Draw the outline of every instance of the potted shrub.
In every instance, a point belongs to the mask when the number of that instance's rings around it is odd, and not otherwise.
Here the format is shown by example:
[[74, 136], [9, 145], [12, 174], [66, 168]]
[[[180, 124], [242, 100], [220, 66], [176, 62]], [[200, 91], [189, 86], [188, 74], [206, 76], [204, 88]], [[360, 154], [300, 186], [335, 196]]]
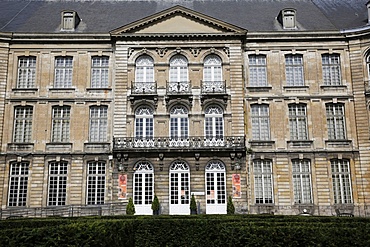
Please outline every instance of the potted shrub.
[[191, 198], [190, 205], [190, 210], [191, 214], [197, 214], [197, 207], [194, 195], [193, 193]]
[[155, 194], [154, 197], [154, 198], [152, 202], [151, 208], [153, 211], [153, 215], [159, 215], [160, 205], [158, 198]]
[[129, 201], [126, 207], [126, 214], [129, 215], [134, 215], [135, 213], [135, 207], [132, 199], [130, 196]]
[[227, 206], [227, 214], [234, 214], [235, 212], [235, 208], [233, 204], [232, 197], [230, 196], [228, 197]]

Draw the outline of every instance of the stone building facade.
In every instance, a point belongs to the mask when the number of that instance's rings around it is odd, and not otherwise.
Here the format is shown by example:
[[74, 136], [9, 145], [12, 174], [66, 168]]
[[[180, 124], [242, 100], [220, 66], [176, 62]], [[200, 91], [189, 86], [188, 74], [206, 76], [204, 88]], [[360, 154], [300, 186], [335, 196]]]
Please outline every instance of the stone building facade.
[[[22, 7], [22, 1], [12, 1], [14, 9], [25, 8], [36, 13], [59, 13], [49, 23], [33, 27], [44, 19], [34, 17], [22, 20], [12, 15], [0, 30], [0, 112], [1, 116], [0, 201], [2, 211], [39, 209], [54, 210], [74, 206], [99, 208], [112, 204], [125, 207], [129, 198], [133, 198], [137, 214], [152, 214], [151, 205], [154, 195], [158, 196], [163, 214], [189, 214], [190, 195], [195, 195], [199, 214], [225, 214], [228, 196], [232, 198], [237, 213], [297, 215], [304, 212], [314, 215], [352, 214], [358, 216], [368, 216], [370, 143], [368, 106], [369, 57], [370, 28], [362, 18], [367, 16], [366, 2], [354, 1], [361, 11], [361, 21], [354, 18], [352, 27], [333, 21], [333, 15], [321, 1], [267, 1], [263, 3], [254, 1], [229, 2], [227, 6], [240, 3], [250, 15], [248, 20], [230, 17], [212, 9], [213, 3], [205, 1], [204, 6], [194, 0], [193, 6], [169, 5], [162, 1], [131, 3], [125, 1], [96, 3], [93, 7], [90, 2], [52, 3], [38, 2]], [[112, 16], [109, 23], [94, 20], [86, 9], [110, 8]], [[268, 29], [262, 17], [253, 14], [260, 5], [269, 6], [265, 19], [273, 12]], [[121, 10], [126, 12], [119, 18]]]

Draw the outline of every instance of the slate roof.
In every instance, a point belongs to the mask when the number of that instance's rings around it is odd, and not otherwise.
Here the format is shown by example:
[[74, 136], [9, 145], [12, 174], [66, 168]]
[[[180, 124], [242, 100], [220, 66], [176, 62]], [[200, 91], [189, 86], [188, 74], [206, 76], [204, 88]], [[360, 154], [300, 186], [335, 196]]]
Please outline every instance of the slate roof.
[[297, 10], [297, 18], [299, 30], [317, 31], [321, 30], [326, 31], [337, 30], [361, 27], [367, 24], [367, 11], [366, 4], [369, 0], [177, 0], [173, 1], [167, 0], [126, 0], [64, 1], [60, 0], [48, 1], [0, 0], [0, 32], [60, 33], [61, 10], [75, 10], [82, 20], [75, 32], [88, 33], [105, 33], [176, 5], [180, 5], [245, 29], [249, 31], [277, 31], [282, 30], [276, 19], [280, 11], [285, 8], [293, 8]]

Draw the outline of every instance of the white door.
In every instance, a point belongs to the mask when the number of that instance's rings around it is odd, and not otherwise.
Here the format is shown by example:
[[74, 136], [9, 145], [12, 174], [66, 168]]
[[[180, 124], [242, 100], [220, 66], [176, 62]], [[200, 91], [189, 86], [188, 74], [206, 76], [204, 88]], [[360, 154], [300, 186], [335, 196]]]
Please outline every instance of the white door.
[[153, 166], [148, 162], [143, 162], [138, 163], [135, 167], [134, 180], [134, 195], [135, 215], [152, 215], [151, 204], [153, 200], [154, 188], [154, 184], [153, 179], [154, 175], [153, 170]]
[[206, 183], [206, 214], [226, 214], [226, 178], [225, 165], [220, 161], [212, 161], [207, 164], [206, 169], [205, 177]]
[[189, 167], [187, 163], [183, 161], [176, 161], [171, 164], [170, 169], [170, 202], [169, 213], [172, 215], [185, 215], [190, 214], [190, 192], [189, 190], [190, 186], [189, 179], [190, 181]]

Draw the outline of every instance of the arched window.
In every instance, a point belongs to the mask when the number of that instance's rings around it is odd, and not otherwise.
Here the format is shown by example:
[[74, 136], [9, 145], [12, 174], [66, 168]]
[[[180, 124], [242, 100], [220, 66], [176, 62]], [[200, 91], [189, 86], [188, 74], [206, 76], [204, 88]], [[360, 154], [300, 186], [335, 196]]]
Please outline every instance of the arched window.
[[176, 55], [170, 59], [170, 82], [187, 82], [188, 80], [188, 62], [186, 58], [184, 56], [180, 55]]
[[211, 140], [216, 140], [223, 139], [224, 133], [223, 109], [219, 106], [215, 105], [214, 105], [207, 107], [205, 110], [205, 133], [206, 139]]
[[207, 82], [209, 81], [218, 82], [222, 81], [222, 60], [216, 55], [208, 55], [204, 60], [204, 67], [203, 76], [203, 80]]
[[147, 106], [143, 106], [138, 108], [135, 112], [135, 138], [138, 139], [152, 139], [154, 135], [153, 118], [153, 109]]
[[184, 139], [188, 138], [188, 110], [183, 106], [179, 105], [172, 108], [170, 112], [170, 135], [171, 139]]
[[141, 161], [135, 165], [134, 170], [135, 170], [134, 174], [134, 178], [133, 191], [136, 214], [141, 215], [145, 215], [152, 214], [151, 205], [153, 200], [154, 190], [154, 176], [153, 165], [146, 161]]
[[147, 55], [144, 55], [139, 57], [136, 61], [135, 79], [134, 92], [139, 93], [137, 92], [141, 92], [148, 93], [155, 92], [156, 88], [155, 89], [154, 74], [154, 61], [151, 57]]
[[206, 210], [207, 214], [226, 214], [226, 172], [225, 165], [220, 161], [216, 160], [212, 160], [206, 165], [205, 170], [206, 192]]
[[171, 164], [170, 169], [170, 214], [189, 214], [190, 186], [190, 175], [189, 170], [190, 172], [189, 165], [185, 161], [177, 160]]

